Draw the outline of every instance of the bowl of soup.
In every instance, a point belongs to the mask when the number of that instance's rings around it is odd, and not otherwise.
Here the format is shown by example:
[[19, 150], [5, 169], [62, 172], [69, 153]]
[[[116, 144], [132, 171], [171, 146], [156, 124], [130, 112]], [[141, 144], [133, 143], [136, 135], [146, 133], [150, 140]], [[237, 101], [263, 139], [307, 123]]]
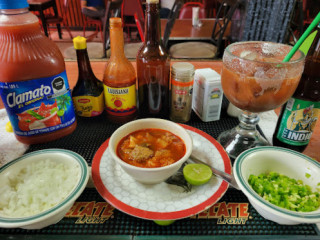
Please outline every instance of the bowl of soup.
[[192, 150], [192, 139], [187, 130], [180, 125], [171, 121], [160, 119], [147, 118], [145, 119], [135, 120], [123, 125], [114, 132], [111, 137], [109, 143], [109, 151], [112, 157], [122, 168], [122, 169], [134, 179], [142, 183], [151, 184], [161, 183], [177, 172], [181, 165], [190, 157]]

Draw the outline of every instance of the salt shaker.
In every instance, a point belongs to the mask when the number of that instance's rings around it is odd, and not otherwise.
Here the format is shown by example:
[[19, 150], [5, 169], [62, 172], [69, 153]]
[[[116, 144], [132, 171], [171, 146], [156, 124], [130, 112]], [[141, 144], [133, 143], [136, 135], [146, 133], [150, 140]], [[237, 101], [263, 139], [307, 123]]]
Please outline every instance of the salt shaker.
[[202, 69], [196, 69], [194, 79], [193, 103], [192, 107], [194, 111], [200, 118], [203, 122], [215, 121], [220, 119], [221, 108], [222, 104], [223, 92], [221, 84], [221, 76], [217, 72], [210, 68], [206, 68]]
[[190, 120], [191, 113], [192, 107], [192, 96], [194, 73], [194, 67], [191, 63], [183, 62], [173, 63], [171, 70], [171, 99], [170, 118], [172, 121], [184, 123]]

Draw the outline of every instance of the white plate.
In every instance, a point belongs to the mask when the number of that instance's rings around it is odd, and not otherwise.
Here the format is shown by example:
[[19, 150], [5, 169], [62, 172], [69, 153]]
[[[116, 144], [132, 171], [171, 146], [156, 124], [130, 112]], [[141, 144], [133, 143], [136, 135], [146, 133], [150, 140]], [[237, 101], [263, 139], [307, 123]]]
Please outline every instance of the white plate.
[[[193, 186], [191, 192], [186, 192], [180, 187], [163, 182], [155, 185], [147, 185], [137, 182], [122, 170], [111, 157], [108, 150], [108, 140], [100, 146], [94, 157], [92, 164], [92, 176], [94, 184], [99, 193], [106, 201], [119, 210], [130, 215], [144, 219], [157, 220], [171, 220], [185, 218], [196, 214], [203, 211], [211, 206], [219, 200], [224, 194], [228, 187], [227, 183], [218, 178], [214, 177], [206, 184], [199, 186]], [[214, 138], [200, 130], [186, 125], [182, 125], [190, 134], [193, 140], [194, 147], [193, 150], [197, 156], [202, 155], [207, 163], [221, 170], [231, 174], [231, 165], [230, 160], [224, 149]]]

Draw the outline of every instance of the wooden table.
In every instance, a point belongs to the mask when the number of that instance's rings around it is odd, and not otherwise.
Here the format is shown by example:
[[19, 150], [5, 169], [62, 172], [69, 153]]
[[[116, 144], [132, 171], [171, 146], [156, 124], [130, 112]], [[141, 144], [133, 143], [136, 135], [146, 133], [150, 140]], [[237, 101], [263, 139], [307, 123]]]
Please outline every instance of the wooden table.
[[[215, 18], [211, 18], [207, 19], [200, 19], [200, 20], [202, 24], [200, 27], [193, 27], [192, 24], [192, 19], [176, 19], [170, 35], [170, 40], [210, 40], [212, 35], [214, 24], [216, 20]], [[163, 36], [167, 21], [167, 19], [161, 19], [161, 28], [162, 36]], [[229, 24], [224, 34], [224, 38], [225, 37], [229, 36], [231, 24]], [[220, 30], [219, 29], [218, 27], [216, 31]]]
[[[320, 121], [318, 121], [308, 146], [303, 153], [315, 159], [320, 163]], [[78, 69], [76, 61], [70, 61], [66, 63], [66, 69], [69, 83], [71, 90], [75, 86], [78, 76]], [[222, 61], [194, 61], [190, 63], [192, 63], [196, 69], [203, 68], [211, 68], [220, 73], [222, 65]], [[103, 73], [105, 66], [106, 62], [102, 61], [92, 61], [91, 64], [93, 71], [98, 79], [103, 79]], [[3, 108], [3, 104], [0, 100], [0, 108]], [[279, 113], [279, 109], [277, 109], [275, 113]], [[135, 62], [133, 62], [134, 67], [136, 68]]]
[[[47, 23], [44, 12], [44, 10], [51, 8], [53, 8], [54, 14], [56, 16], [58, 16], [58, 12], [55, 0], [28, 0], [29, 8], [30, 11], [35, 11], [39, 12], [39, 17], [41, 21], [44, 32], [46, 36], [48, 36]], [[61, 28], [60, 24], [57, 24], [58, 34], [59, 34], [59, 38], [62, 39]]]

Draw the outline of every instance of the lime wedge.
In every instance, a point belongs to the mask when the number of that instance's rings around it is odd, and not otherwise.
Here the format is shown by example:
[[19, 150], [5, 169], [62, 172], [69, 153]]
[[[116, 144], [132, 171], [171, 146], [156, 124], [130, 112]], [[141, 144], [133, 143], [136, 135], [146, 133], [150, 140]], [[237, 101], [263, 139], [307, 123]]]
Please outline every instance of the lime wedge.
[[175, 222], [175, 220], [154, 220], [155, 223], [162, 226], [167, 226]]
[[183, 174], [186, 181], [193, 185], [201, 185], [208, 182], [212, 176], [212, 172], [210, 168], [206, 165], [202, 164], [187, 164], [183, 169]]

